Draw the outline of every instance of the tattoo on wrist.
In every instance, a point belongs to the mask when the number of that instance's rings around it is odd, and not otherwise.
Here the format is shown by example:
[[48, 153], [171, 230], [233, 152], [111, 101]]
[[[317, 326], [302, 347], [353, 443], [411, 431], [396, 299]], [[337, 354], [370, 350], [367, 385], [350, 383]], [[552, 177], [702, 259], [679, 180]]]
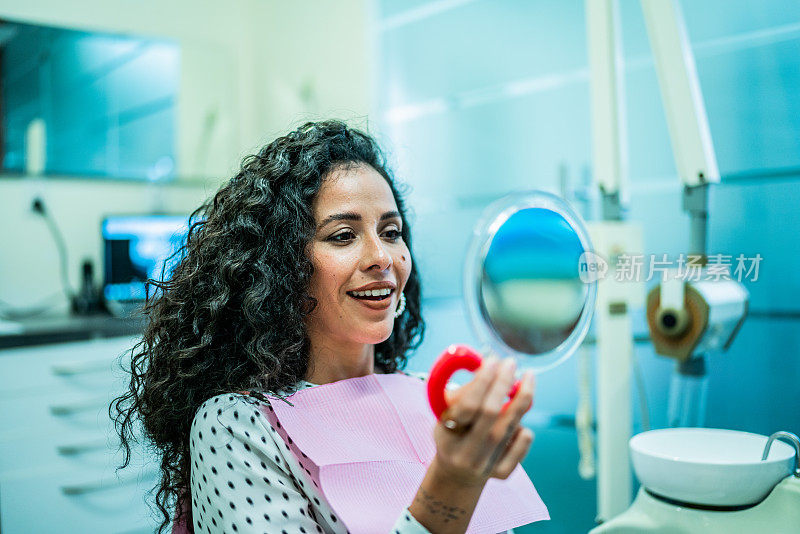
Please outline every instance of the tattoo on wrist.
[[461, 518], [466, 514], [466, 510], [457, 506], [450, 506], [437, 499], [425, 491], [424, 489], [420, 488], [420, 491], [414, 500], [418, 501], [431, 515], [440, 515], [444, 523], [446, 523], [451, 520], [456, 520]]

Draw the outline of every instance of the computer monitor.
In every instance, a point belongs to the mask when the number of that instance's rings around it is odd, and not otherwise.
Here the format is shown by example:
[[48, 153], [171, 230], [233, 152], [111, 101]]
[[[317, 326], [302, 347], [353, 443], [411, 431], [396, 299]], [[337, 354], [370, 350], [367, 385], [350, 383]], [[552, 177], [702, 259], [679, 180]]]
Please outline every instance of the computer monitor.
[[[104, 243], [104, 273], [103, 294], [108, 309], [116, 315], [125, 315], [137, 306], [143, 304], [147, 297], [145, 284], [148, 279], [167, 280], [178, 258], [172, 256], [184, 243], [188, 230], [189, 215], [116, 215], [104, 218], [102, 225], [102, 235]], [[164, 263], [170, 257], [170, 262]]]

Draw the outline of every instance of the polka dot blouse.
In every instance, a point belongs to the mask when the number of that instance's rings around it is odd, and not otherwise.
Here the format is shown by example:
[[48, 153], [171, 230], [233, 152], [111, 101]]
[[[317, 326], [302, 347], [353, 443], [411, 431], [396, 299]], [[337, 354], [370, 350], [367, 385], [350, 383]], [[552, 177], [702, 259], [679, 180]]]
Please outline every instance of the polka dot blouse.
[[[264, 404], [253, 398], [238, 394], [224, 394], [208, 399], [198, 410], [192, 423], [190, 439], [192, 512], [195, 533], [261, 533], [274, 534], [323, 533], [345, 534], [349, 532], [331, 508], [311, 475], [314, 465], [293, 443], [276, 419], [271, 420], [257, 408]], [[401, 534], [431, 534], [405, 509], [400, 514], [390, 532]], [[303, 380], [298, 385], [297, 390], [316, 386]], [[423, 379], [426, 375], [415, 373], [405, 373]]]

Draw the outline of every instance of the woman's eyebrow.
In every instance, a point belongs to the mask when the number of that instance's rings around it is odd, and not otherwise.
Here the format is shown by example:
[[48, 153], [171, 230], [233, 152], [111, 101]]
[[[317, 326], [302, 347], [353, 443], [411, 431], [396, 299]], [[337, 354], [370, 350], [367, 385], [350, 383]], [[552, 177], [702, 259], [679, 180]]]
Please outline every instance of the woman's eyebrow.
[[[354, 221], [361, 221], [362, 219], [361, 215], [355, 212], [345, 212], [331, 215], [324, 219], [318, 226], [318, 230], [323, 228], [330, 222], [343, 220]], [[400, 218], [400, 213], [397, 211], [389, 211], [384, 213], [380, 217], [380, 221], [393, 218]]]

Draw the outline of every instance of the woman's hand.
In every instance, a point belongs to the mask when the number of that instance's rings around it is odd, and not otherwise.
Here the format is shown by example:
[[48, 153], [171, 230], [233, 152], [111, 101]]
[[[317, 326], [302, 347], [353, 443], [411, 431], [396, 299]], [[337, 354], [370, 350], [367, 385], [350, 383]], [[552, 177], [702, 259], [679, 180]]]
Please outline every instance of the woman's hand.
[[[533, 440], [533, 433], [519, 424], [522, 417], [533, 405], [534, 376], [531, 371], [526, 372], [516, 395], [505, 411], [501, 411], [514, 380], [515, 362], [511, 357], [501, 362], [491, 359], [485, 361], [475, 374], [473, 380], [451, 393], [445, 392], [449, 406], [435, 427], [434, 436], [437, 449], [435, 460], [439, 472], [463, 484], [483, 486], [489, 478], [506, 479], [526, 455]], [[459, 433], [445, 427], [443, 422], [451, 418], [461, 426], [467, 425], [467, 430]]]

